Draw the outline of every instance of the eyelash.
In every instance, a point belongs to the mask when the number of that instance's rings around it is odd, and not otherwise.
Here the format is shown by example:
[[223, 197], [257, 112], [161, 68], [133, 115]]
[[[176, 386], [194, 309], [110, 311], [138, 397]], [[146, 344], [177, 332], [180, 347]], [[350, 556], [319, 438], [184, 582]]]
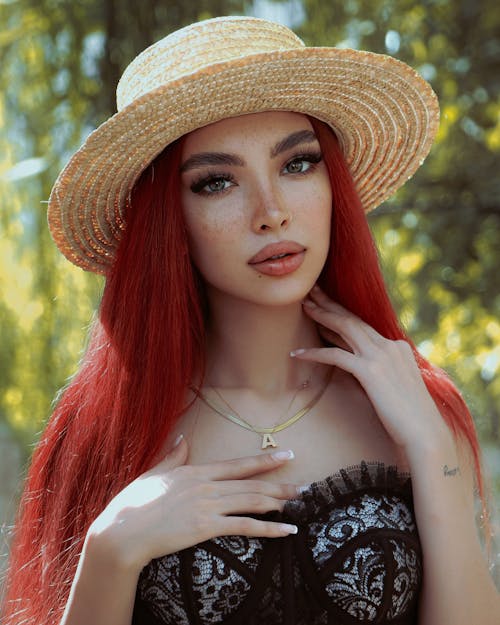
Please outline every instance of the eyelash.
[[214, 172], [203, 176], [193, 181], [193, 182], [190, 186], [191, 191], [197, 194], [205, 196], [215, 195], [219, 194], [224, 193], [225, 189], [221, 191], [204, 191], [204, 188], [209, 184], [218, 180], [223, 180], [235, 183], [235, 179], [233, 175], [228, 172]]
[[[218, 191], [205, 191], [204, 188], [209, 184], [218, 180], [222, 180], [234, 183], [236, 182], [235, 177], [229, 172], [215, 171], [203, 175], [193, 181], [190, 188], [193, 193], [203, 196], [213, 196], [225, 193], [229, 189], [225, 189]], [[286, 162], [282, 169], [286, 169], [290, 164], [299, 161], [304, 161], [309, 163], [310, 167], [304, 171], [300, 172], [289, 172], [289, 175], [298, 176], [306, 175], [313, 172], [318, 164], [322, 161], [323, 157], [320, 151], [304, 153], [296, 155]]]
[[294, 175], [305, 175], [315, 170], [317, 164], [322, 161], [323, 157], [321, 151], [315, 151], [313, 152], [303, 153], [295, 156], [286, 163], [283, 168], [284, 169], [292, 163], [299, 161], [303, 161], [308, 162], [311, 166], [306, 171], [300, 172], [295, 172]]

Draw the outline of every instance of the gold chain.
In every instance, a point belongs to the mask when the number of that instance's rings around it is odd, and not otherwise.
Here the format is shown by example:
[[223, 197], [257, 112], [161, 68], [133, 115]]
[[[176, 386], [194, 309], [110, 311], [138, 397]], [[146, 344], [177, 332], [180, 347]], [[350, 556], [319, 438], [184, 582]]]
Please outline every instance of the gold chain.
[[[329, 384], [333, 369], [331, 369], [327, 376], [324, 384], [313, 398], [302, 408], [286, 421], [273, 427], [267, 427], [254, 426], [246, 421], [233, 409], [236, 414], [228, 412], [218, 407], [212, 400], [207, 397], [198, 389], [191, 387], [194, 393], [208, 406], [218, 414], [228, 420], [237, 425], [262, 436], [262, 450], [270, 446], [274, 447], [278, 446], [272, 435], [285, 429], [295, 423], [311, 410], [321, 398]], [[228, 403], [221, 397], [228, 407], [230, 407]], [[295, 393], [290, 406], [295, 398]]]
[[[283, 414], [283, 417], [288, 414], [296, 398], [299, 391], [308, 388], [311, 382], [314, 373], [318, 365], [316, 364], [307, 379], [302, 382], [296, 389], [286, 409]], [[212, 386], [211, 388], [218, 396], [221, 400], [227, 407], [231, 411], [241, 419], [245, 423], [251, 428], [252, 426], [239, 415], [239, 414], [229, 403], [216, 388]]]

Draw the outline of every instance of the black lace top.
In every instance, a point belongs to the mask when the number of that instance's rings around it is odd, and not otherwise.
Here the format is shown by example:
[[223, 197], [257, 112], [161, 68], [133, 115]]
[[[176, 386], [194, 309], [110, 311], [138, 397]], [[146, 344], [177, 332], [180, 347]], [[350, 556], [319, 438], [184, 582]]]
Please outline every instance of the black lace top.
[[264, 517], [297, 524], [299, 534], [277, 539], [248, 538], [241, 536], [220, 537], [150, 562], [140, 574], [134, 612], [133, 625], [344, 625], [363, 623], [382, 623], [394, 625], [417, 625], [417, 602], [422, 574], [421, 551], [413, 512], [410, 477], [382, 464], [363, 464], [352, 467], [313, 484], [298, 498], [287, 502], [282, 513], [271, 513]]

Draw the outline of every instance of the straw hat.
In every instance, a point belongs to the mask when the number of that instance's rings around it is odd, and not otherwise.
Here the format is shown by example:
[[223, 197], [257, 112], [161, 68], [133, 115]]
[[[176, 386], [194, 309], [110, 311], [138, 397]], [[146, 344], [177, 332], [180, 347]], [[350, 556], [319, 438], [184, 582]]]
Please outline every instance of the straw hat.
[[428, 153], [438, 127], [439, 110], [436, 97], [429, 85], [409, 66], [391, 57], [356, 50], [329, 48], [308, 48], [289, 28], [264, 20], [246, 17], [222, 17], [195, 23], [171, 34], [142, 52], [126, 69], [117, 87], [117, 113], [91, 134], [60, 174], [51, 192], [48, 211], [49, 226], [56, 244], [69, 260], [84, 269], [105, 274], [113, 262], [126, 222], [127, 199], [139, 175], [167, 145], [190, 131], [228, 117], [273, 110], [293, 111], [310, 115], [330, 124], [338, 137], [364, 207], [370, 211], [390, 196], [416, 171]]

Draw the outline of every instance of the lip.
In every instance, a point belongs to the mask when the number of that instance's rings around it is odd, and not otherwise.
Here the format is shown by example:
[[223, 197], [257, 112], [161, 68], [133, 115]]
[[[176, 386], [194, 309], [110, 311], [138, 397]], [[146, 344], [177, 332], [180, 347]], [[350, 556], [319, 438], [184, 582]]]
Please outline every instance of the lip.
[[248, 261], [248, 265], [256, 265], [266, 261], [271, 262], [284, 259], [273, 259], [271, 257], [286, 254], [290, 255], [299, 254], [305, 251], [306, 248], [298, 243], [293, 241], [280, 241], [282, 242], [272, 243], [267, 245], [262, 249]]
[[[249, 265], [261, 274], [272, 276], [283, 276], [293, 272], [299, 268], [303, 262], [306, 250], [304, 246], [292, 241], [284, 241], [267, 245], [248, 261]], [[285, 254], [287, 255], [280, 258], [273, 258], [273, 256], [277, 256]]]

